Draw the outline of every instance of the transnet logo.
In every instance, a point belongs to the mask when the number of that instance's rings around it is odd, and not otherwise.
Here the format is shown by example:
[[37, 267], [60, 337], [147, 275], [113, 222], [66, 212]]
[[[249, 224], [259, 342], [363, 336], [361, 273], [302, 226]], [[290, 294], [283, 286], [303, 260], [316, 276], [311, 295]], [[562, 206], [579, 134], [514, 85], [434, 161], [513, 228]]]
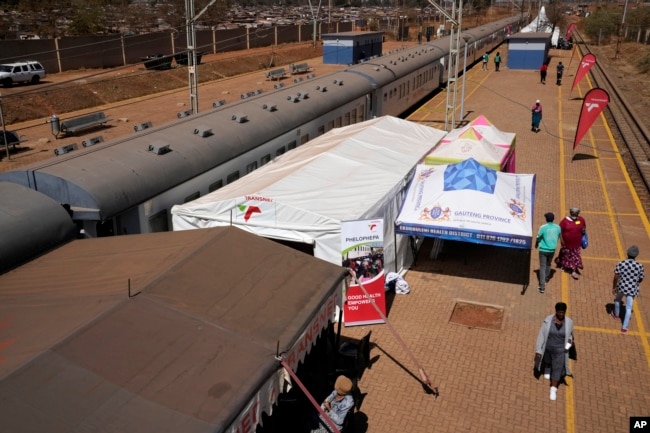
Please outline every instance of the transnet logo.
[[259, 207], [255, 206], [238, 205], [238, 207], [239, 211], [243, 213], [245, 222], [249, 222], [248, 221], [254, 213], [260, 213], [261, 215], [261, 211]]
[[375, 231], [377, 228], [377, 224], [375, 223], [370, 223], [368, 227], [371, 232]]

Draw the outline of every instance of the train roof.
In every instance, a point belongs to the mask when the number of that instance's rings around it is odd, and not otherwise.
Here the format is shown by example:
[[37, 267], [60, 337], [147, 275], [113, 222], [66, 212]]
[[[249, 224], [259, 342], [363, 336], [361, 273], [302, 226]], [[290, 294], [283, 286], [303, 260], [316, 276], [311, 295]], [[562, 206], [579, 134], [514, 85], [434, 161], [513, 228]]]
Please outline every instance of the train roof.
[[[370, 86], [366, 78], [360, 75], [339, 73], [311, 79], [299, 86], [288, 86], [274, 91], [193, 115], [162, 126], [152, 128], [118, 139], [0, 174], [0, 181], [8, 181], [27, 186], [37, 184], [38, 190], [62, 203], [68, 203], [74, 208], [76, 217], [86, 214], [88, 218], [100, 220], [109, 218], [240, 155], [263, 143], [275, 138], [278, 130], [290, 131], [303, 123], [306, 118], [313, 119], [342, 105], [355, 95], [361, 96], [369, 90]], [[221, 137], [230, 137], [228, 142]]]
[[19, 264], [75, 237], [76, 228], [69, 214], [60, 204], [43, 194], [17, 184], [6, 182], [0, 182], [0, 273], [5, 271]]

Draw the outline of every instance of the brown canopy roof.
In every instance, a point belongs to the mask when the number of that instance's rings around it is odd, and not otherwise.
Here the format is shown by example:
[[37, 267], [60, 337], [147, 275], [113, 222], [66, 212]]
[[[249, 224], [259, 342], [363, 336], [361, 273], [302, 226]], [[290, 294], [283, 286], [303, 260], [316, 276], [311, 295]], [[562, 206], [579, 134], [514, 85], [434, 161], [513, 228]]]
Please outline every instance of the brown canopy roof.
[[[279, 370], [275, 355], [278, 341], [281, 351], [298, 351], [302, 357], [310, 346], [312, 330], [332, 314], [333, 302], [339, 301], [344, 269], [233, 227], [74, 241], [0, 277], [0, 417], [4, 428], [14, 433], [42, 431], [54, 432], [221, 432], [239, 420], [238, 415], [267, 388]], [[273, 401], [277, 395], [270, 391], [261, 398]], [[140, 293], [128, 298], [129, 279], [132, 294]]]

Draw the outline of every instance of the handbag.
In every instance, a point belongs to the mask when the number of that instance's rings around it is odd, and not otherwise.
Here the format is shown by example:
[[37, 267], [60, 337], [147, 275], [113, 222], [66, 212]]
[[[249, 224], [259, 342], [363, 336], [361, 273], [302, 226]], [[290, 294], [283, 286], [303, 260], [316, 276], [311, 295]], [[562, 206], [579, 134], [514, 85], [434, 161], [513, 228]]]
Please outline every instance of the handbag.
[[584, 232], [582, 236], [581, 245], [582, 249], [586, 249], [588, 246], [588, 236], [586, 232]]
[[575, 361], [577, 361], [577, 352], [575, 344], [575, 341], [573, 341], [571, 346], [568, 351], [569, 359], [571, 359]]

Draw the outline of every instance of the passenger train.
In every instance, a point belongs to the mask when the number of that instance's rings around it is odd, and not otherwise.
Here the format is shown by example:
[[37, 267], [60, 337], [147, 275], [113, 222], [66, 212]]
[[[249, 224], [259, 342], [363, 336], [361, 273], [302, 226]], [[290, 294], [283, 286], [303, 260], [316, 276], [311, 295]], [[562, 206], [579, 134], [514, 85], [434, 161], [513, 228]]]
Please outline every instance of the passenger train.
[[[212, 110], [191, 115], [157, 127], [148, 128], [125, 137], [97, 144], [35, 164], [0, 174], [0, 181], [11, 182], [37, 191], [65, 206], [86, 237], [91, 237], [154, 232], [170, 230], [170, 210], [173, 205], [190, 201], [232, 182], [284, 153], [332, 129], [385, 115], [399, 116], [445, 85], [450, 44], [447, 37], [372, 58], [338, 72], [311, 78], [229, 104], [214, 103]], [[467, 46], [467, 62], [473, 63], [503, 42], [510, 28], [518, 28], [520, 17], [511, 17], [462, 32], [461, 51]]]

